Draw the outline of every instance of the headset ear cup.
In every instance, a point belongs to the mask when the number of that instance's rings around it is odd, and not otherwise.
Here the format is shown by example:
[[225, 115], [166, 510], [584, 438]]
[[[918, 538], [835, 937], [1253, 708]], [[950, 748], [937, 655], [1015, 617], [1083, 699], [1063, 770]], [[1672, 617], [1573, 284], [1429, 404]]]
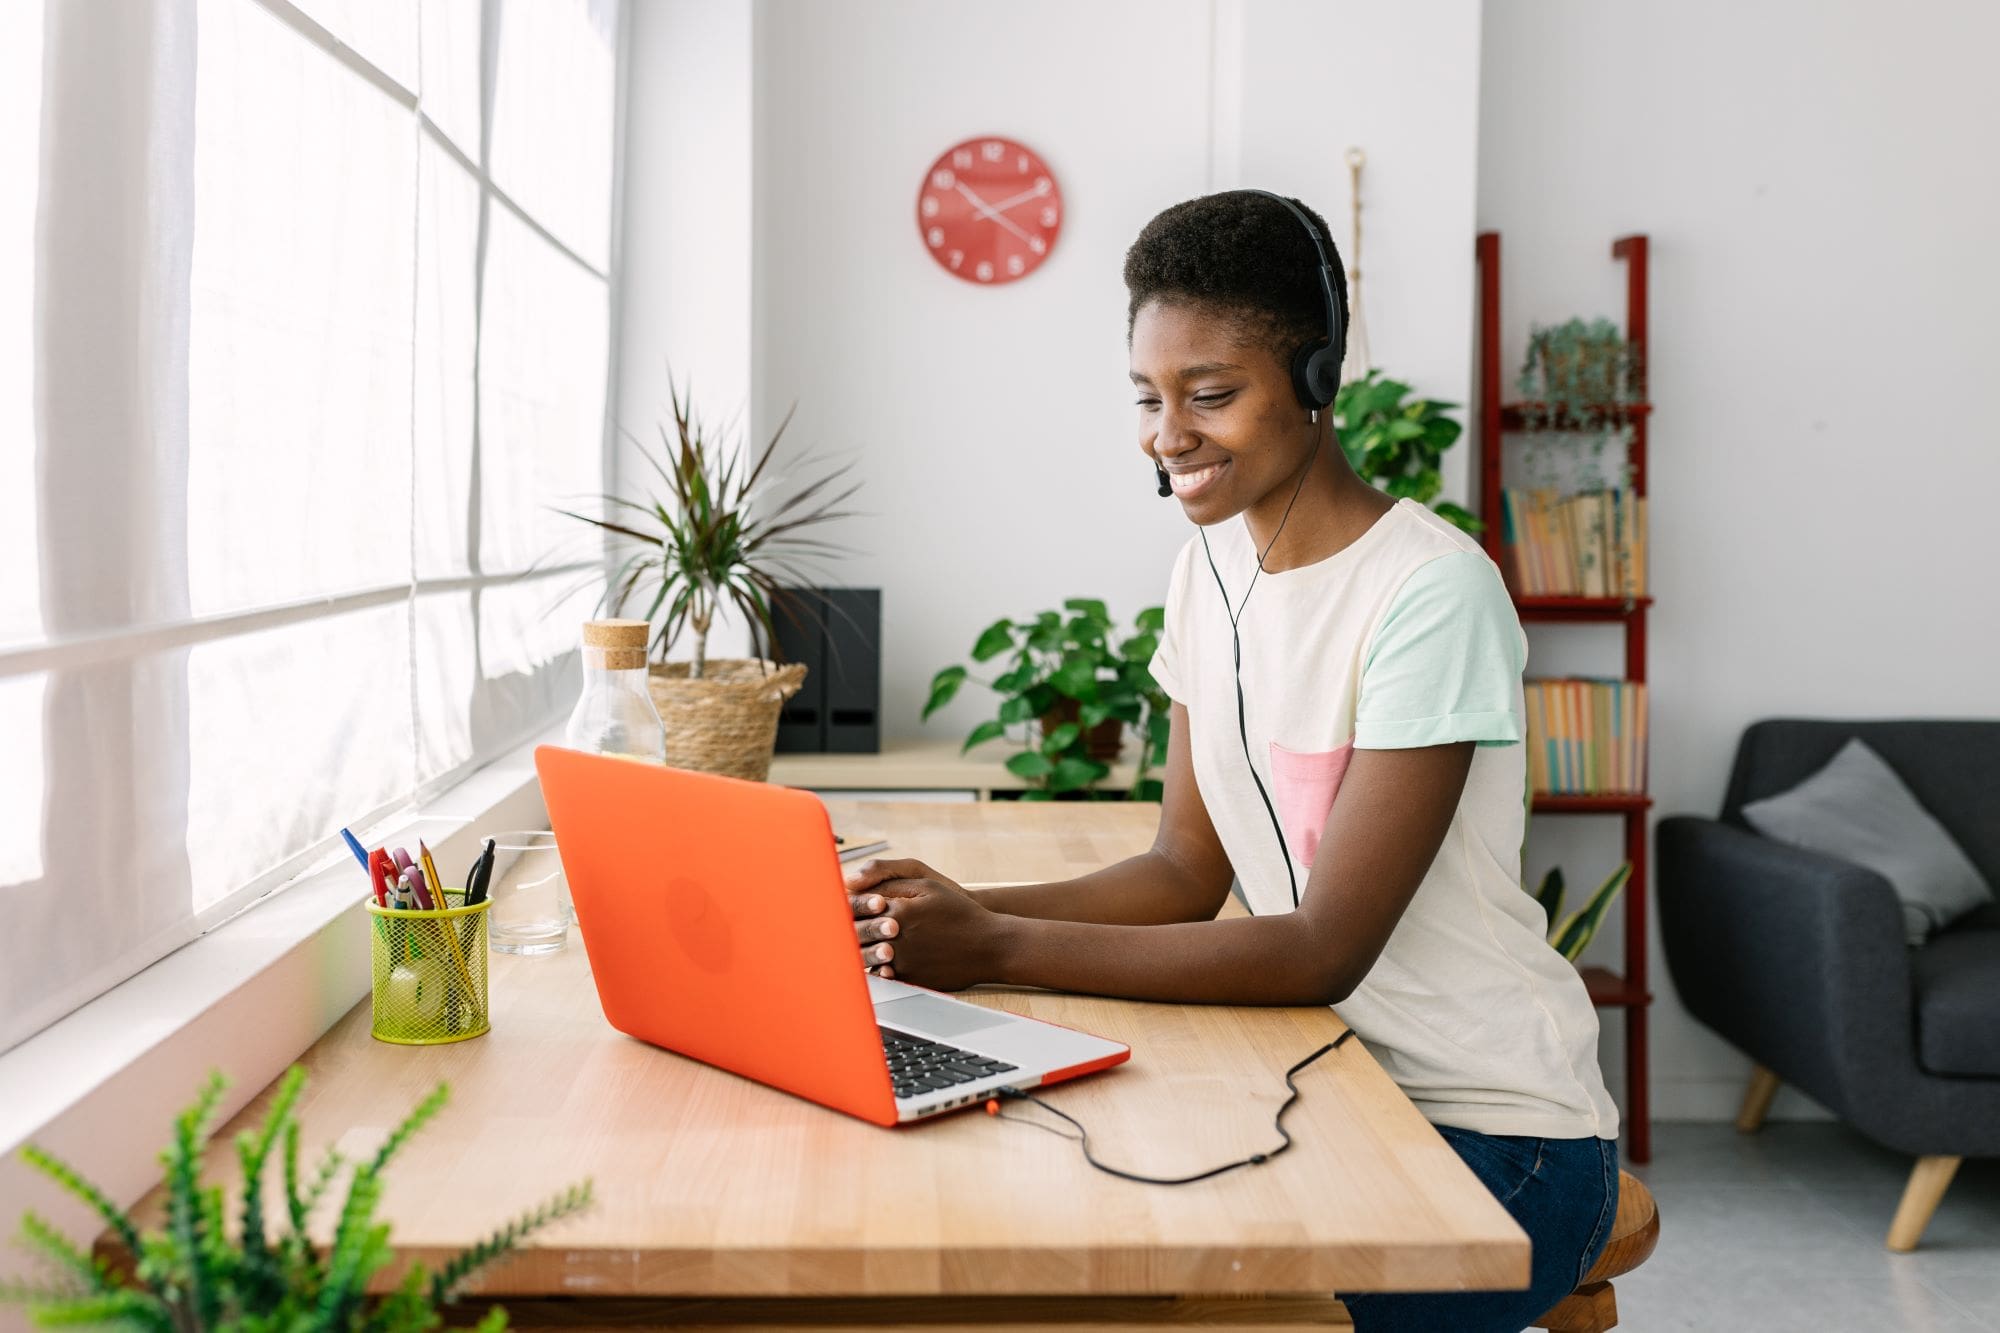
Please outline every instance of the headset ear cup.
[[1338, 388], [1339, 365], [1326, 341], [1320, 340], [1300, 347], [1293, 360], [1292, 377], [1296, 394], [1302, 405], [1311, 411], [1327, 407], [1333, 400]]

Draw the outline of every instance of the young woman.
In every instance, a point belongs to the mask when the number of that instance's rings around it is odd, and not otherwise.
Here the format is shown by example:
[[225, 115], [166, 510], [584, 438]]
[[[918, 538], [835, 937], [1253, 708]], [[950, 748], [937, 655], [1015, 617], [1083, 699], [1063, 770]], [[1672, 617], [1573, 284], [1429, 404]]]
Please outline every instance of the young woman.
[[[968, 892], [920, 861], [868, 861], [848, 879], [865, 966], [936, 989], [1002, 982], [1161, 1001], [1288, 1005], [1330, 1004], [1533, 1240], [1532, 1285], [1526, 1292], [1349, 1296], [1358, 1329], [1519, 1329], [1576, 1286], [1607, 1239], [1616, 1205], [1616, 1115], [1596, 1061], [1597, 1019], [1577, 972], [1544, 941], [1543, 911], [1520, 886], [1525, 780], [1522, 679], [1527, 644], [1497, 569], [1476, 543], [1414, 501], [1393, 501], [1358, 478], [1292, 369], [1300, 349], [1329, 340], [1319, 252], [1301, 217], [1261, 191], [1234, 191], [1183, 202], [1151, 220], [1127, 254], [1128, 336], [1141, 450], [1164, 474], [1196, 532], [1174, 564], [1153, 676], [1174, 702], [1160, 826], [1149, 852], [1070, 882]], [[1216, 919], [1235, 878], [1254, 915]], [[1335, 292], [1345, 293], [1337, 255], [1326, 241]]]

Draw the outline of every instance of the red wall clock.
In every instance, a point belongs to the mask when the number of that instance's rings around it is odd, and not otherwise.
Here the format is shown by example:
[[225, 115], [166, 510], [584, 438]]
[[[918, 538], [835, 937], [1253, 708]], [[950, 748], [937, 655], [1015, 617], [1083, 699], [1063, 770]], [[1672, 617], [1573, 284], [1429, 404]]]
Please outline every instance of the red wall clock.
[[925, 173], [917, 199], [918, 232], [928, 252], [944, 270], [977, 285], [996, 285], [1024, 277], [1040, 265], [1054, 247], [1064, 214], [1060, 193], [1051, 171], [1034, 152], [1013, 140], [986, 136], [966, 140], [943, 152]]

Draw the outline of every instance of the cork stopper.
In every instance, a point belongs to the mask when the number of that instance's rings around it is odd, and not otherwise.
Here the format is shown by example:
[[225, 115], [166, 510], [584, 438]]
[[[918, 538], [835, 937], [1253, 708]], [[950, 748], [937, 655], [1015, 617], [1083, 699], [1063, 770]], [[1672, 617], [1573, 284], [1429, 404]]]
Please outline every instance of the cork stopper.
[[650, 627], [645, 620], [605, 619], [585, 622], [582, 635], [584, 648], [607, 670], [631, 670], [644, 668]]

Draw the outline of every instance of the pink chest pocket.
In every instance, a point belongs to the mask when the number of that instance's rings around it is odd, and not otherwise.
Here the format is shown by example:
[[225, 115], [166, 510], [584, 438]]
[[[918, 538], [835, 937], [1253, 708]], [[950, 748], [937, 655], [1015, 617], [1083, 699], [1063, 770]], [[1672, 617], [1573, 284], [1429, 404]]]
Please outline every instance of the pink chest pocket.
[[1274, 801], [1288, 846], [1303, 865], [1310, 868], [1314, 862], [1321, 834], [1354, 751], [1352, 742], [1327, 752], [1298, 752], [1274, 742], [1270, 743], [1270, 760], [1274, 783]]

